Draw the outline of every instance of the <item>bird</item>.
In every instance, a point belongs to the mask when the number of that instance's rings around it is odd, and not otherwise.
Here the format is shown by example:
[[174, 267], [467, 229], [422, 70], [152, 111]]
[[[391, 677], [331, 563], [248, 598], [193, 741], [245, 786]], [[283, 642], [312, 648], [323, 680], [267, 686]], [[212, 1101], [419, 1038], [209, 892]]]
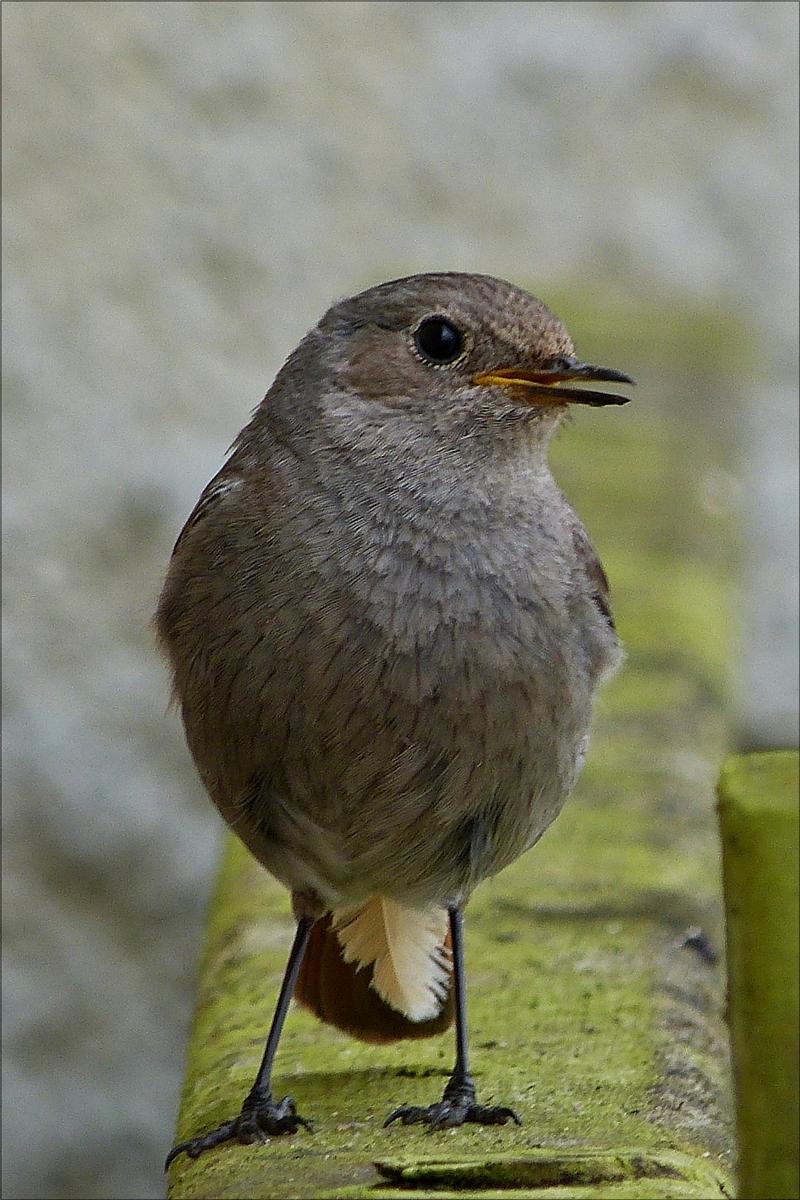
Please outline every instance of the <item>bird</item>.
[[296, 930], [260, 1069], [237, 1117], [172, 1147], [166, 1167], [183, 1151], [192, 1157], [226, 1142], [248, 1143], [311, 1128], [290, 1097], [274, 1098], [270, 1076], [291, 997], [323, 1021], [371, 1044], [430, 1036], [455, 1026], [455, 1065], [439, 1102], [396, 1108], [385, 1121], [436, 1128], [521, 1121], [511, 1107], [479, 1104], [469, 1062], [463, 948], [463, 911], [475, 887], [529, 850], [559, 814], [585, 759], [594, 695], [622, 660], [606, 576], [578, 517], [550, 473], [547, 445], [571, 405], [623, 405], [630, 397], [585, 386], [592, 383], [633, 384], [629, 375], [580, 362], [564, 325], [540, 300], [511, 283], [483, 274], [439, 271], [392, 280], [333, 304], [288, 358], [194, 508], [175, 545], [154, 619], [194, 764], [214, 805], [251, 853], [290, 892]]

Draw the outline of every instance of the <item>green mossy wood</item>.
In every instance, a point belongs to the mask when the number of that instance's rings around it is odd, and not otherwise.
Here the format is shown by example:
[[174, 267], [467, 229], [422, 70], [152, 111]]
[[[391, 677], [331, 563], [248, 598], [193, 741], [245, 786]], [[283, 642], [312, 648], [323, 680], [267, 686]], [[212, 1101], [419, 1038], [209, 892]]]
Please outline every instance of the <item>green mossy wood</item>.
[[[592, 749], [576, 794], [536, 848], [477, 891], [466, 912], [466, 959], [472, 1064], [480, 1101], [512, 1105], [524, 1126], [468, 1127], [430, 1134], [417, 1127], [381, 1126], [396, 1104], [426, 1104], [438, 1099], [453, 1062], [453, 1034], [384, 1047], [364, 1046], [292, 1007], [277, 1056], [275, 1094], [290, 1093], [315, 1128], [262, 1145], [221, 1147], [193, 1161], [182, 1155], [170, 1167], [169, 1200], [221, 1197], [492, 1196], [703, 1198], [732, 1195], [732, 1113], [723, 1007], [725, 965], [708, 951], [724, 951], [719, 850], [714, 817], [714, 782], [727, 749], [724, 716], [731, 631], [733, 540], [723, 515], [706, 501], [702, 480], [725, 471], [724, 438], [697, 444], [698, 426], [685, 423], [693, 388], [711, 384], [692, 358], [677, 384], [673, 363], [664, 363], [659, 387], [676, 391], [668, 424], [646, 399], [652, 386], [617, 333], [642, 319], [643, 309], [606, 321], [610, 334], [591, 343], [572, 304], [543, 296], [564, 317], [587, 361], [609, 361], [640, 377], [639, 395], [626, 411], [579, 412], [553, 447], [554, 472], [580, 513], [606, 566], [627, 663], [600, 699]], [[288, 896], [230, 839], [210, 914], [177, 1136], [181, 1141], [236, 1115], [257, 1070], [292, 935]], [[714, 337], [739, 347], [738, 332], [720, 319]], [[670, 344], [668, 320], [650, 314]]]
[[730, 1020], [737, 1105], [740, 1195], [746, 1200], [795, 1200], [800, 1194], [800, 1111], [798, 1081], [798, 946], [798, 874], [800, 858], [798, 839], [798, 788], [800, 783], [796, 751], [731, 758], [726, 764], [719, 785], [719, 818], [722, 837], [727, 928]]

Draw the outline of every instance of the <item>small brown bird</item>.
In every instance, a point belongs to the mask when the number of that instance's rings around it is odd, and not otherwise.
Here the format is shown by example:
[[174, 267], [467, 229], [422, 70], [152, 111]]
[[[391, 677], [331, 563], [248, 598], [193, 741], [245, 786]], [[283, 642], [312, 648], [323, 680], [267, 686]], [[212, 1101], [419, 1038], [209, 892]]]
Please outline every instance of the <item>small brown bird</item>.
[[579, 520], [550, 475], [547, 442], [569, 404], [624, 404], [623, 396], [573, 386], [592, 381], [633, 383], [624, 373], [579, 363], [564, 325], [538, 300], [506, 282], [483, 275], [444, 273], [397, 279], [334, 305], [291, 355], [178, 537], [156, 616], [158, 637], [170, 661], [190, 751], [213, 802], [258, 861], [290, 890], [297, 929], [260, 1070], [238, 1117], [171, 1150], [194, 1156], [229, 1139], [247, 1142], [307, 1126], [290, 1097], [274, 1100], [269, 1078], [291, 995], [320, 1018], [370, 1043], [429, 1036], [456, 1022], [456, 1062], [442, 1100], [426, 1108], [399, 1108], [387, 1119], [441, 1126], [519, 1121], [511, 1108], [478, 1105], [468, 1063], [461, 913], [475, 886], [532, 847], [560, 811], [584, 760], [594, 691], [620, 660], [605, 576]]

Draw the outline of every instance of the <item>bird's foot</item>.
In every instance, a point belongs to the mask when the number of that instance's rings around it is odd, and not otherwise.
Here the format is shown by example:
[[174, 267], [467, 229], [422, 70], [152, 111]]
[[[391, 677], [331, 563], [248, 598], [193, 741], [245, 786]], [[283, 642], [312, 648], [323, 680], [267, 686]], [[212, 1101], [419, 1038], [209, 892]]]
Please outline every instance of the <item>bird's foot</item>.
[[270, 1093], [263, 1095], [250, 1093], [244, 1102], [241, 1113], [234, 1119], [223, 1124], [206, 1134], [178, 1144], [170, 1151], [165, 1163], [165, 1171], [180, 1153], [185, 1152], [192, 1158], [198, 1157], [202, 1152], [228, 1141], [235, 1141], [245, 1145], [258, 1141], [265, 1142], [268, 1136], [296, 1133], [300, 1126], [310, 1131], [312, 1127], [309, 1122], [298, 1114], [293, 1099], [288, 1096], [277, 1102]]
[[420, 1123], [428, 1125], [430, 1132], [436, 1129], [457, 1127], [467, 1123], [486, 1125], [504, 1124], [510, 1120], [521, 1126], [521, 1120], [513, 1109], [503, 1106], [485, 1106], [477, 1104], [475, 1089], [471, 1079], [456, 1079], [450, 1080], [446, 1087], [441, 1101], [427, 1107], [403, 1106], [394, 1110], [384, 1123], [384, 1128], [396, 1120], [405, 1125]]

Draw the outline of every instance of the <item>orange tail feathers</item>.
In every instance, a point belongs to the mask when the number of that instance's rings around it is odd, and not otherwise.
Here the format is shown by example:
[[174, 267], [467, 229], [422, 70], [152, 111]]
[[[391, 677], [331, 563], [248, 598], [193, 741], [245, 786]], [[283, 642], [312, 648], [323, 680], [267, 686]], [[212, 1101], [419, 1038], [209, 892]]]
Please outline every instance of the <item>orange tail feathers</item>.
[[[452, 1024], [454, 1015], [452, 983], [452, 971], [439, 1014], [425, 1020], [413, 1020], [381, 998], [372, 983], [374, 963], [364, 966], [356, 960], [345, 961], [345, 949], [334, 927], [333, 914], [326, 914], [314, 924], [295, 988], [294, 998], [323, 1021], [365, 1042], [380, 1044], [405, 1039], [423, 1038], [445, 1031]], [[451, 944], [448, 928], [444, 945], [449, 960]]]

